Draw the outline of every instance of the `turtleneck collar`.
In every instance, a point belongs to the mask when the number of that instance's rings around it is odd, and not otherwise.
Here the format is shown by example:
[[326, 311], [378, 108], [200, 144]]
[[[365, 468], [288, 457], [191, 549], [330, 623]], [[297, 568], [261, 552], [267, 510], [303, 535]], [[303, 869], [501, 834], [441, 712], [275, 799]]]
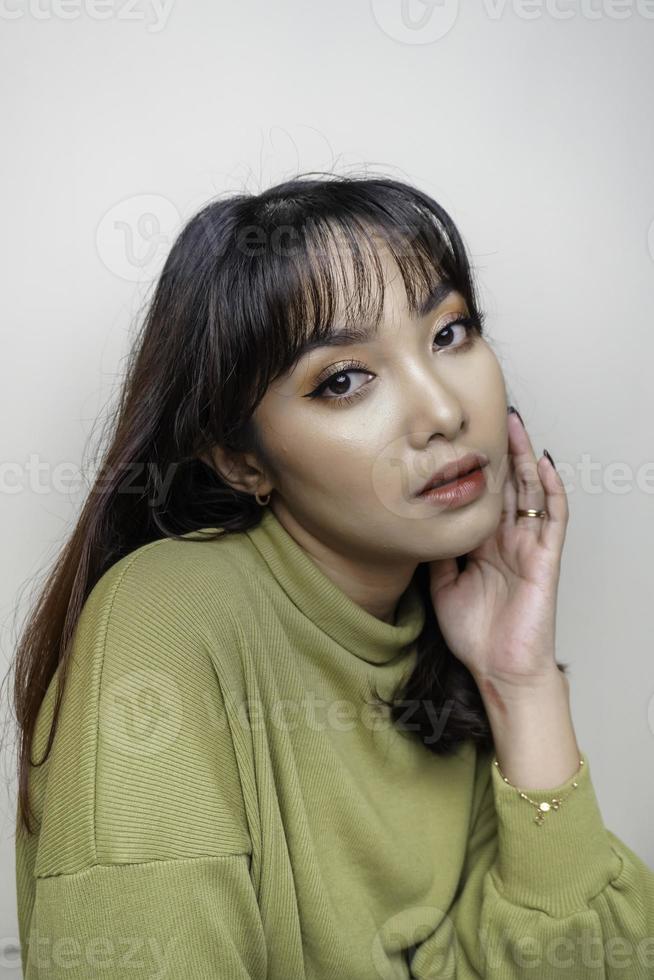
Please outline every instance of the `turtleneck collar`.
[[422, 596], [413, 580], [399, 600], [394, 625], [382, 621], [357, 604], [334, 582], [327, 576], [287, 531], [270, 508], [266, 507], [259, 524], [245, 532], [268, 566], [272, 574], [294, 604], [319, 628], [336, 642], [353, 654], [370, 663], [385, 663], [396, 657], [417, 639], [423, 627], [426, 615]]

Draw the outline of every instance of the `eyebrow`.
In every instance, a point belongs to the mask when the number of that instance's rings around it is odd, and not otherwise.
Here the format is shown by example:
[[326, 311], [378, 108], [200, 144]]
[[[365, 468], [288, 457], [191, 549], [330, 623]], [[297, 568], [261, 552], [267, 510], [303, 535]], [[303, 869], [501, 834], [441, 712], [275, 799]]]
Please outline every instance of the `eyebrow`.
[[[364, 324], [340, 328], [323, 338], [309, 340], [301, 347], [297, 357], [299, 358], [316, 349], [333, 347], [348, 346], [369, 343], [377, 334], [377, 327], [370, 324]], [[427, 297], [419, 307], [418, 316], [424, 317], [440, 305], [451, 293], [456, 291], [454, 284], [448, 280], [441, 280], [430, 291]]]

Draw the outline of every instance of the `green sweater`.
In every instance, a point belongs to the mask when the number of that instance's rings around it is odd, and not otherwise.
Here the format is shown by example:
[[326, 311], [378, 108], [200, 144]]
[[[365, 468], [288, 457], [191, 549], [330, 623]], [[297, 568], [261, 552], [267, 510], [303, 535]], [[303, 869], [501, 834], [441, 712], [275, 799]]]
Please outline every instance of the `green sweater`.
[[[119, 561], [95, 584], [79, 619], [56, 739], [47, 763], [31, 770], [32, 797], [40, 825], [36, 837], [16, 836], [16, 882], [24, 980], [108, 978], [206, 980], [383, 980], [387, 978], [557, 978], [653, 978], [654, 972], [654, 872], [603, 824], [587, 757], [573, 795], [538, 827], [533, 808], [500, 778], [489, 751], [479, 752], [469, 739], [449, 758], [430, 753], [414, 736], [401, 733], [374, 697], [388, 698], [413, 665], [425, 610], [413, 585], [402, 595], [395, 624], [384, 623], [357, 605], [319, 569], [268, 508], [259, 527], [212, 541], [163, 539], [144, 545]], [[52, 712], [54, 680], [40, 712], [32, 758], [41, 758]], [[566, 792], [568, 784], [530, 791], [531, 797]]]

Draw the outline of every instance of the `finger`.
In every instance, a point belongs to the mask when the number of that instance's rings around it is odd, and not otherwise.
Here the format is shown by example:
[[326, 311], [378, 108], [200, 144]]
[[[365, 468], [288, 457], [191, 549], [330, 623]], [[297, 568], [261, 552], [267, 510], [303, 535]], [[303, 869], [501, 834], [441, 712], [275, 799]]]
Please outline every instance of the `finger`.
[[547, 518], [540, 522], [542, 526], [540, 540], [543, 546], [559, 556], [563, 548], [569, 517], [569, 507], [565, 487], [557, 470], [544, 455], [539, 459], [538, 466], [541, 479], [546, 495], [546, 507], [548, 514]]
[[503, 464], [505, 466], [506, 474], [502, 490], [503, 496], [503, 506], [501, 518], [501, 525], [506, 529], [511, 529], [515, 525], [516, 519], [517, 501], [518, 497], [517, 492], [517, 485], [512, 457], [510, 451], [506, 454]]
[[442, 559], [434, 560], [429, 563], [429, 568], [430, 590], [433, 597], [442, 589], [452, 584], [457, 579], [459, 574], [457, 563], [455, 558]]
[[[537, 459], [527, 432], [516, 413], [510, 413], [508, 421], [509, 439], [512, 452], [513, 466], [517, 491], [517, 509], [534, 509], [539, 510], [545, 508], [546, 494], [539, 473]], [[532, 517], [516, 517], [516, 523], [532, 528], [535, 532], [540, 533], [540, 520]]]

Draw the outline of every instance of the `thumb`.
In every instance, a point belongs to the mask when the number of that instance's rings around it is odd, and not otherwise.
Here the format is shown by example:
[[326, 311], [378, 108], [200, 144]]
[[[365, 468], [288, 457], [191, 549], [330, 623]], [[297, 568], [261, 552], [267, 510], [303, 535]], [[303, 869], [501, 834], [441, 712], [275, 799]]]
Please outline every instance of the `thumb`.
[[456, 557], [436, 560], [429, 562], [430, 590], [433, 597], [442, 589], [454, 583], [458, 579], [459, 573]]

